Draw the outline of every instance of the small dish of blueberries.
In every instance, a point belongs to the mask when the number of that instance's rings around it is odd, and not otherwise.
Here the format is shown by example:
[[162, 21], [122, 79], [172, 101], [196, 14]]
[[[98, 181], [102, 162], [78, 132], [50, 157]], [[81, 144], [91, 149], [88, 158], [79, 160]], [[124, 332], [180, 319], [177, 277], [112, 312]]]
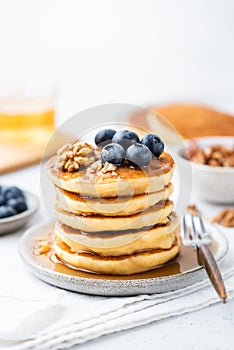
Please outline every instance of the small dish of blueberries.
[[24, 226], [38, 208], [38, 200], [36, 196], [28, 191], [24, 191], [19, 188], [15, 186], [0, 186], [0, 235], [10, 232], [13, 232], [20, 228]]

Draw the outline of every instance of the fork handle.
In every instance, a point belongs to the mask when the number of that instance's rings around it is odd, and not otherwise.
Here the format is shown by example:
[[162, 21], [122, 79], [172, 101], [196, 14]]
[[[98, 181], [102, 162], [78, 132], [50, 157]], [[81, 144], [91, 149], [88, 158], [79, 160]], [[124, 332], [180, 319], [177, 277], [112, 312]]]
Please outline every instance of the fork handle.
[[208, 275], [208, 276], [212, 283], [216, 291], [224, 303], [227, 299], [227, 295], [225, 287], [224, 282], [217, 264], [216, 261], [207, 245], [203, 244], [201, 244], [201, 245], [197, 247], [197, 250], [200, 261], [204, 267]]

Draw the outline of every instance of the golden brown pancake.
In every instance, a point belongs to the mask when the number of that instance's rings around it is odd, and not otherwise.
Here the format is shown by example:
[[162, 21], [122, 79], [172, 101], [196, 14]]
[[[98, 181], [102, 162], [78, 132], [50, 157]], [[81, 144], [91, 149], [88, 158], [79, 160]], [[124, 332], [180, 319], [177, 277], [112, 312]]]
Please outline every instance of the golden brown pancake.
[[168, 185], [173, 174], [174, 166], [174, 162], [171, 156], [164, 151], [158, 159], [153, 159], [148, 166], [141, 169], [127, 166], [121, 166], [117, 168], [114, 176], [111, 171], [106, 173], [98, 172], [94, 173], [90, 172], [90, 168], [84, 168], [72, 173], [70, 172], [58, 170], [56, 165], [57, 157], [54, 157], [49, 160], [47, 164], [47, 171], [48, 177], [53, 184], [68, 191], [81, 194], [82, 196], [99, 197], [111, 197], [126, 196], [136, 194], [140, 194], [156, 192], [161, 190]]
[[[171, 104], [155, 107], [151, 107], [151, 110], [153, 110], [169, 121], [173, 125], [183, 138], [193, 138], [207, 136], [223, 135], [230, 136], [234, 136], [234, 116], [217, 110], [217, 111], [201, 105], [185, 104]], [[162, 137], [163, 123], [162, 117], [157, 120], [157, 114], [151, 113], [149, 116], [149, 111], [141, 111], [129, 117], [129, 121], [134, 124], [148, 129], [157, 133], [159, 132]]]
[[118, 256], [118, 257], [109, 256], [104, 257], [96, 254], [82, 252], [78, 253], [72, 251], [68, 245], [61, 241], [61, 240], [58, 236], [54, 244], [55, 253], [61, 260], [73, 267], [84, 270], [102, 274], [119, 275], [129, 275], [149, 270], [166, 263], [177, 255], [179, 251], [179, 244], [176, 240], [170, 249], [158, 249], [146, 251], [143, 251], [129, 255]]
[[160, 202], [146, 210], [133, 215], [127, 216], [120, 216], [116, 217], [95, 215], [79, 215], [69, 212], [65, 211], [59, 207], [59, 202], [56, 208], [57, 219], [66, 225], [71, 227], [85, 232], [108, 231], [115, 231], [135, 229], [140, 229], [144, 227], [151, 227], [157, 224], [164, 224], [168, 222], [168, 217], [171, 213], [173, 209], [173, 202], [169, 200], [165, 202]]
[[151, 228], [133, 231], [133, 230], [126, 231], [113, 234], [113, 232], [93, 233], [88, 234], [71, 228], [61, 223], [57, 223], [55, 227], [55, 234], [62, 240], [74, 251], [86, 251], [95, 253], [102, 256], [111, 256], [128, 255], [142, 250], [157, 249], [169, 249], [173, 244], [175, 237], [174, 233], [178, 226], [179, 222], [178, 218], [174, 214], [166, 225], [159, 225]]
[[69, 192], [60, 188], [56, 187], [57, 203], [59, 203], [59, 207], [64, 210], [75, 213], [83, 213], [87, 215], [96, 214], [107, 216], [126, 216], [134, 214], [143, 210], [145, 210], [159, 202], [163, 200], [167, 200], [173, 191], [173, 186], [170, 182], [163, 190], [157, 192], [153, 192], [148, 194], [136, 195], [129, 197], [105, 198], [96, 198], [82, 197], [75, 193]]
[[59, 258], [71, 267], [96, 273], [118, 275], [129, 275], [149, 270], [161, 265], [174, 258], [179, 253], [179, 243], [176, 238], [176, 230], [178, 226], [178, 219], [173, 211], [173, 202], [168, 200], [174, 188], [170, 182], [175, 166], [172, 157], [164, 151], [159, 158], [154, 158], [146, 167], [140, 168], [130, 166], [127, 161], [115, 170], [99, 169], [81, 166], [78, 170], [69, 172], [65, 170], [59, 170], [57, 166], [57, 156], [50, 159], [47, 164], [47, 173], [50, 180], [56, 187], [56, 211], [58, 222], [55, 227], [55, 239], [54, 246], [55, 252]]

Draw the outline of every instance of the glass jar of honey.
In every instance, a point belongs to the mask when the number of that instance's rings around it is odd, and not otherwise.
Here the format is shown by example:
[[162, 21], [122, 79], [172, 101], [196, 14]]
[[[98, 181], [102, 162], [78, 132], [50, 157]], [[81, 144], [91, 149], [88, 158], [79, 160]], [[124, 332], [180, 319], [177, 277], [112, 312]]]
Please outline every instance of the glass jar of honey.
[[33, 79], [32, 76], [29, 80], [27, 77], [24, 81], [5, 81], [4, 84], [0, 84], [0, 143], [21, 144], [33, 144], [37, 143], [45, 145], [54, 130], [55, 122], [55, 102], [57, 93], [56, 92], [55, 84], [50, 79]]

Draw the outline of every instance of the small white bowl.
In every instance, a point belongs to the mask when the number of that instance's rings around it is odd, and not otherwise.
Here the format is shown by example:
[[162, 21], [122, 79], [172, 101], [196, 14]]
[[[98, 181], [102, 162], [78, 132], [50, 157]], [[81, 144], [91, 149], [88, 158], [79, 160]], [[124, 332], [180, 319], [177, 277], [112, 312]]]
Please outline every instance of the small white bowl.
[[26, 204], [27, 202], [28, 209], [21, 213], [5, 218], [0, 219], [0, 235], [15, 231], [19, 229], [24, 226], [36, 211], [38, 208], [39, 203], [38, 199], [33, 193], [26, 191], [23, 190], [23, 193], [26, 199]]
[[[191, 161], [193, 191], [195, 191], [200, 198], [210, 202], [224, 204], [230, 204], [234, 203], [234, 167], [219, 167], [204, 165]], [[224, 136], [212, 136], [210, 137], [206, 137], [194, 138], [193, 140], [197, 143], [198, 147], [203, 149], [209, 146], [218, 144], [226, 146], [227, 148], [231, 148], [234, 144], [234, 137]], [[183, 156], [183, 151], [189, 148], [192, 140], [185, 140], [182, 144], [176, 146], [176, 152], [178, 157], [185, 160], [183, 162], [190, 162]]]

